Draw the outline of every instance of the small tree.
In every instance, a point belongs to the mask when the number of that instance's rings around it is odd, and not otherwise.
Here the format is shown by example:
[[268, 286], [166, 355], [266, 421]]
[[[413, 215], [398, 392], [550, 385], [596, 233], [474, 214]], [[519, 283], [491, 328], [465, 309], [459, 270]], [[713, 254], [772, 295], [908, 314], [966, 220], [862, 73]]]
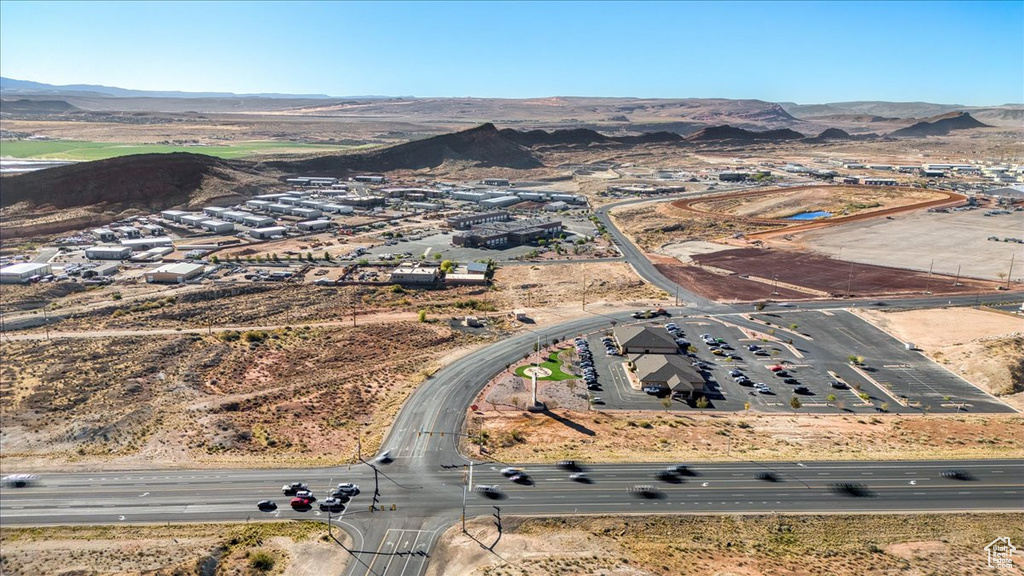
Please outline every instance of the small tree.
[[884, 402], [880, 405], [880, 409], [884, 412], [889, 412], [890, 405], [886, 402]]
[[836, 401], [837, 397], [833, 394], [829, 394], [826, 398], [826, 400], [828, 403], [832, 403]]
[[211, 262], [214, 264], [219, 264], [220, 260], [219, 260], [218, 256], [214, 255], [211, 258]]
[[307, 252], [307, 260], [310, 262], [314, 262], [315, 260], [315, 258], [312, 252]]
[[418, 318], [419, 322], [423, 323], [427, 321], [427, 311], [425, 310], [420, 310], [418, 313]]
[[446, 274], [454, 272], [455, 264], [450, 260], [444, 260], [440, 265], [440, 270]]
[[708, 400], [705, 396], [700, 396], [697, 400], [695, 404], [697, 408], [703, 412], [704, 409], [708, 408], [710, 404]]
[[331, 262], [332, 258], [329, 252], [325, 251], [323, 255], [323, 260], [327, 262]]
[[795, 396], [793, 396], [790, 401], [790, 406], [794, 409], [798, 409], [802, 407], [802, 404], [799, 398]]
[[749, 411], [751, 407], [751, 403], [749, 402], [745, 402], [744, 405], [744, 410], [749, 412]]
[[442, 256], [443, 255], [439, 252], [433, 255], [434, 260], [441, 260]]
[[671, 408], [672, 404], [672, 402], [670, 397], [666, 397], [661, 400], [661, 404], [666, 410], [667, 411]]
[[789, 328], [794, 331], [797, 330], [798, 326], [798, 325], [794, 323], [789, 325]]

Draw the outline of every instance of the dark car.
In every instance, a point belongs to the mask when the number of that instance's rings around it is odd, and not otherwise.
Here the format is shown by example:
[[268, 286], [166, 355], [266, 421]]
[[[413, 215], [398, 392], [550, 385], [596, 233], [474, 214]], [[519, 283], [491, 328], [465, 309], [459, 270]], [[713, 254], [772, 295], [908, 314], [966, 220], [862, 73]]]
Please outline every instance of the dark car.
[[867, 497], [872, 495], [866, 485], [860, 483], [846, 482], [838, 482], [830, 485], [830, 489], [836, 494], [855, 497]]
[[519, 473], [511, 476], [508, 478], [513, 482], [518, 484], [527, 485], [532, 485], [533, 481], [530, 476], [525, 473]]
[[792, 390], [797, 394], [808, 395], [810, 394], [810, 390], [805, 386], [797, 386]]
[[830, 386], [835, 389], [845, 389], [848, 387], [845, 383], [837, 381], [830, 381]]
[[576, 461], [572, 460], [564, 460], [557, 463], [557, 467], [563, 470], [575, 472], [583, 471], [581, 464]]
[[663, 493], [653, 486], [647, 485], [640, 485], [629, 488], [629, 492], [637, 497], [645, 499], [654, 499], [663, 498]]
[[958, 480], [973, 480], [973, 476], [969, 472], [962, 470], [954, 469], [956, 470], [945, 470], [940, 473], [943, 478]]
[[674, 471], [677, 475], [682, 476], [696, 476], [697, 473], [686, 465], [682, 464], [678, 464], [669, 467], [668, 469]]
[[779, 481], [778, 477], [774, 472], [768, 471], [762, 471], [755, 474], [754, 477], [756, 479], [765, 481], [770, 482], [775, 482]]
[[656, 474], [655, 478], [660, 481], [676, 484], [682, 482], [682, 478], [672, 468], [660, 471]]
[[787, 377], [783, 379], [784, 383], [793, 385], [798, 384], [800, 382], [796, 379], [791, 377]]
[[277, 505], [274, 501], [268, 500], [263, 500], [257, 503], [258, 509], [262, 511], [272, 511], [277, 509]]

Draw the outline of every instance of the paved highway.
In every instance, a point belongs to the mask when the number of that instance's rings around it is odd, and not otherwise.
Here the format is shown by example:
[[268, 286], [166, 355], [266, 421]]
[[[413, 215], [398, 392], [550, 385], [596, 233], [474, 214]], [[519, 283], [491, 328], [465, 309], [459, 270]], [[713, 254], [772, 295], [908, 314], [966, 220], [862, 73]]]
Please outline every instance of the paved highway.
[[[362, 489], [341, 517], [330, 520], [353, 536], [353, 557], [344, 572], [350, 575], [422, 575], [437, 537], [461, 515], [465, 458], [456, 451], [457, 433], [462, 430], [468, 408], [484, 383], [531, 350], [539, 332], [547, 339], [565, 338], [629, 320], [625, 313], [591, 315], [515, 336], [454, 361], [423, 383], [405, 404], [383, 443], [395, 458], [392, 463], [309, 470], [157, 471], [47, 475], [38, 487], [2, 490], [0, 521], [4, 526], [54, 524], [110, 524], [136, 522], [233, 521], [261, 518], [328, 518], [317, 510], [298, 512], [289, 509], [280, 487], [290, 481], [306, 481], [321, 497], [329, 486], [342, 482], [357, 482]], [[592, 466], [592, 484], [570, 482], [566, 473], [551, 466], [527, 466], [535, 484], [516, 486], [499, 475], [501, 464], [484, 462], [474, 467], [474, 484], [501, 484], [506, 498], [491, 501], [471, 492], [467, 500], [468, 515], [490, 514], [496, 504], [507, 514], [552, 514], [883, 511], [1024, 510], [1024, 460], [1005, 461], [872, 463], [868, 462], [762, 463], [730, 462], [695, 466], [696, 474], [675, 485], [654, 480], [654, 474], [666, 464], [629, 464]], [[605, 207], [597, 211], [625, 255], [641, 276], [673, 295], [678, 287], [659, 274], [645, 257], [610, 224]], [[688, 314], [750, 312], [749, 308], [717, 304], [678, 288]], [[864, 497], [837, 496], [828, 486], [839, 481], [864, 482], [871, 494]], [[974, 303], [975, 297], [900, 300], [900, 307]], [[657, 485], [659, 498], [638, 500], [627, 489], [638, 484]], [[873, 301], [822, 301], [799, 305], [804, 309], [841, 308]], [[974, 479], [960, 482], [938, 475], [945, 468], [965, 469]], [[270, 514], [256, 511], [255, 501], [275, 498], [282, 507]], [[768, 469], [778, 474], [778, 483], [754, 479], [754, 473]], [[1019, 300], [1020, 295], [1002, 295], [984, 300]], [[377, 507], [370, 509], [375, 484], [379, 490]]]

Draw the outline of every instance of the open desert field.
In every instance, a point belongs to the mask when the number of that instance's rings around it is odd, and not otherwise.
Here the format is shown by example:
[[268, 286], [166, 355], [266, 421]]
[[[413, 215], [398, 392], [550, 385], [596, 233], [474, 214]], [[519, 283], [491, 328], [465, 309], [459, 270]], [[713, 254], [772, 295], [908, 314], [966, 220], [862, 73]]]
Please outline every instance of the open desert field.
[[0, 535], [3, 554], [0, 558], [0, 571], [11, 576], [31, 576], [39, 574], [101, 574], [171, 576], [202, 574], [282, 574], [290, 576], [315, 576], [327, 565], [341, 569], [350, 557], [337, 543], [331, 540], [323, 524], [315, 522], [240, 524], [186, 524], [170, 526], [140, 526], [54, 527], [23, 529], [5, 529]]
[[1006, 282], [1012, 256], [1016, 256], [1011, 282], [1018, 283], [1024, 280], [1024, 246], [1013, 242], [993, 241], [988, 237], [1024, 239], [1024, 211], [986, 217], [987, 208], [977, 210], [943, 213], [913, 212], [895, 216], [891, 219], [872, 219], [823, 230], [811, 231], [795, 236], [794, 241], [818, 252], [835, 255], [841, 251], [843, 260], [909, 269], [927, 272], [930, 268], [936, 273], [954, 277], [959, 270], [962, 276]]
[[[571, 517], [567, 518], [511, 518], [503, 522], [502, 538], [491, 554], [475, 541], [492, 542], [499, 536], [490, 519], [473, 520], [466, 527], [475, 540], [463, 535], [459, 528], [452, 528], [441, 537], [436, 556], [441, 562], [431, 563], [427, 576], [455, 574], [470, 576], [580, 575], [679, 576], [764, 576], [781, 574], [855, 576], [903, 574], [915, 576], [954, 574], [966, 576], [992, 574], [983, 546], [996, 538], [1007, 534], [1013, 541], [1022, 537], [1022, 515], [1018, 514], [956, 515], [824, 515]], [[1006, 574], [1024, 574], [1016, 558]]]

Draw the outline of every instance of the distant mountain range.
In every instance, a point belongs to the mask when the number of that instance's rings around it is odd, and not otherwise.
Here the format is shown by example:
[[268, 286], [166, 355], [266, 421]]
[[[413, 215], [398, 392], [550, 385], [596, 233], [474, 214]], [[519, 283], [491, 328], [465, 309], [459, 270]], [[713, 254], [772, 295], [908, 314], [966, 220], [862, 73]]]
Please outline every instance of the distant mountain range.
[[[228, 92], [153, 91], [128, 89], [98, 85], [85, 84], [57, 85], [0, 77], [0, 91], [9, 96], [20, 94], [51, 94], [84, 93], [94, 96], [105, 96], [121, 98], [138, 97], [161, 98], [277, 98], [300, 99], [328, 99], [333, 97], [322, 94], [304, 94], [258, 93], [240, 94]], [[361, 96], [357, 98], [381, 98], [381, 96]]]

